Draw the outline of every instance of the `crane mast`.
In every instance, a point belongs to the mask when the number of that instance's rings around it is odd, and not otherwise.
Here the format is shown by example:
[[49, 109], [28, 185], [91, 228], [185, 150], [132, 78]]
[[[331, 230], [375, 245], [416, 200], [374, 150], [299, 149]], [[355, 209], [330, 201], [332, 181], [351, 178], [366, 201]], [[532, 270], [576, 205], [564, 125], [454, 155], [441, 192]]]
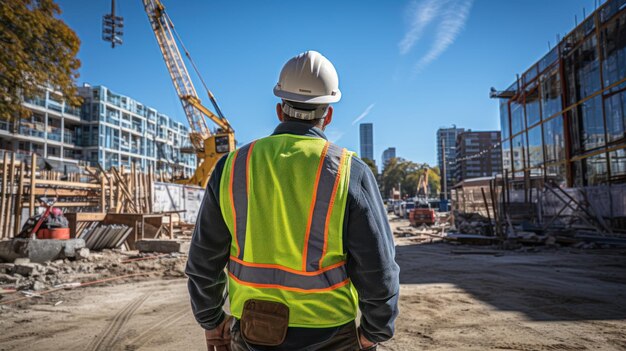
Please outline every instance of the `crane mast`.
[[[166, 13], [163, 4], [158, 0], [142, 0], [147, 15], [162, 54], [164, 60], [190, 126], [189, 138], [198, 159], [198, 164], [194, 175], [189, 179], [180, 183], [191, 184], [206, 187], [210, 175], [216, 163], [222, 155], [235, 149], [234, 131], [227, 120], [223, 115], [213, 95], [202, 81], [211, 102], [218, 115], [212, 112], [201, 103], [175, 39], [176, 32], [172, 21]], [[207, 124], [206, 117], [218, 126], [216, 132], [212, 134]], [[183, 46], [186, 55], [190, 60], [196, 72], [198, 72], [190, 56]]]

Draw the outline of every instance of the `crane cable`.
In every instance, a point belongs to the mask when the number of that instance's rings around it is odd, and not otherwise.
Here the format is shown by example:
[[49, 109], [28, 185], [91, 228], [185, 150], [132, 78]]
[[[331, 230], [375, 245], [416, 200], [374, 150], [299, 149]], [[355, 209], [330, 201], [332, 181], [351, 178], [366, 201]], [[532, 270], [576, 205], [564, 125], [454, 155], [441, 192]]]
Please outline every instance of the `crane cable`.
[[218, 115], [223, 121], [227, 122], [227, 121], [217, 103], [213, 95], [200, 73], [195, 63], [190, 54], [186, 48], [181, 38], [177, 32], [173, 23], [168, 14], [167, 14], [164, 9], [163, 13], [173, 32], [177, 40], [181, 46], [186, 56], [190, 62], [196, 74], [200, 80], [210, 99]]

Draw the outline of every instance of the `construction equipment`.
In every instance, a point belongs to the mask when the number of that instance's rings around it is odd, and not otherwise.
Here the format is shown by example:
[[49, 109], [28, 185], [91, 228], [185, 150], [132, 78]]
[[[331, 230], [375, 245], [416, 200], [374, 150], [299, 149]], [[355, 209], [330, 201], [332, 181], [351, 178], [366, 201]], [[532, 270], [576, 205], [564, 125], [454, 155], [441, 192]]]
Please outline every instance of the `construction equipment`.
[[[235, 149], [235, 140], [234, 131], [229, 122], [224, 116], [214, 96], [205, 83], [189, 53], [175, 30], [173, 22], [167, 14], [163, 5], [160, 0], [142, 0], [144, 7], [164, 60], [190, 126], [189, 136], [192, 147], [184, 151], [196, 153], [198, 163], [195, 172], [191, 178], [178, 180], [177, 183], [206, 187], [211, 173], [218, 160], [225, 154]], [[179, 43], [206, 91], [216, 113], [214, 113], [203, 105], [198, 95], [178, 47], [177, 41]], [[212, 132], [207, 125], [207, 118], [217, 125], [217, 129]]]
[[18, 237], [35, 239], [55, 239], [66, 240], [70, 238], [70, 232], [67, 219], [63, 216], [63, 212], [59, 208], [55, 208], [54, 205], [57, 199], [51, 199], [44, 197], [38, 198], [45, 210], [43, 214], [34, 216], [28, 219], [24, 225], [21, 232]]
[[420, 174], [418, 179], [416, 200], [414, 209], [410, 211], [409, 215], [410, 225], [417, 227], [424, 225], [434, 225], [436, 220], [435, 211], [430, 206], [428, 199], [429, 194], [428, 185], [428, 168], [425, 164], [421, 169], [425, 171]]

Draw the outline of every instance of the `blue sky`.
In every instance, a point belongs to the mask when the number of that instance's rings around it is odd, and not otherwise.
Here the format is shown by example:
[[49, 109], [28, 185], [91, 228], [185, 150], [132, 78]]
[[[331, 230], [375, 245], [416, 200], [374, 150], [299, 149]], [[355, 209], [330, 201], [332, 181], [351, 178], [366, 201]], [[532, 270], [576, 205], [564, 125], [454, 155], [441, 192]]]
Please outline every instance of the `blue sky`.
[[[319, 51], [333, 62], [339, 74], [343, 98], [335, 107], [335, 116], [326, 133], [331, 140], [358, 152], [358, 122], [374, 122], [374, 152], [378, 164], [384, 148], [396, 146], [398, 156], [418, 162], [436, 163], [435, 134], [438, 127], [455, 125], [476, 130], [499, 129], [498, 103], [488, 97], [490, 87], [505, 88], [521, 73], [548, 51], [548, 42], [554, 45], [557, 34], [563, 35], [574, 28], [575, 16], [581, 21], [585, 7], [587, 15], [593, 10], [596, 0], [503, 0], [327, 1], [258, 1], [162, 0], [178, 31], [226, 116], [235, 128], [237, 141], [244, 143], [271, 133], [277, 122], [274, 107], [277, 101], [272, 92], [282, 65], [292, 56], [309, 49]], [[110, 0], [59, 0], [63, 19], [76, 31], [82, 42], [79, 56], [82, 62], [80, 82], [107, 86], [114, 91], [134, 98], [180, 121], [186, 121], [140, 0], [117, 0], [117, 13], [125, 19], [124, 44], [114, 49], [101, 40], [101, 16], [110, 11]], [[196, 87], [206, 106], [211, 106], [196, 78]]]

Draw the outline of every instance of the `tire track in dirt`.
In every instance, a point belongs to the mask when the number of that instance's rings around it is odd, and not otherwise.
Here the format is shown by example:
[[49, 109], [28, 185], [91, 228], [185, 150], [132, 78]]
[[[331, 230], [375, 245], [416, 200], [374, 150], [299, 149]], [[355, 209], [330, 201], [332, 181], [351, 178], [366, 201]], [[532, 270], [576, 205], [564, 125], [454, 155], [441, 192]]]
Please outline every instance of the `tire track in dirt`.
[[157, 323], [152, 326], [136, 337], [125, 343], [124, 350], [127, 351], [134, 351], [139, 349], [143, 346], [149, 342], [156, 336], [162, 336], [161, 332], [165, 330], [172, 325], [176, 323], [180, 320], [185, 317], [188, 311], [186, 309], [177, 312], [171, 315]]
[[136, 311], [149, 296], [149, 294], [144, 294], [132, 300], [117, 313], [114, 318], [96, 338], [90, 344], [87, 349], [93, 351], [101, 351], [110, 350], [116, 342], [123, 327], [130, 319]]

